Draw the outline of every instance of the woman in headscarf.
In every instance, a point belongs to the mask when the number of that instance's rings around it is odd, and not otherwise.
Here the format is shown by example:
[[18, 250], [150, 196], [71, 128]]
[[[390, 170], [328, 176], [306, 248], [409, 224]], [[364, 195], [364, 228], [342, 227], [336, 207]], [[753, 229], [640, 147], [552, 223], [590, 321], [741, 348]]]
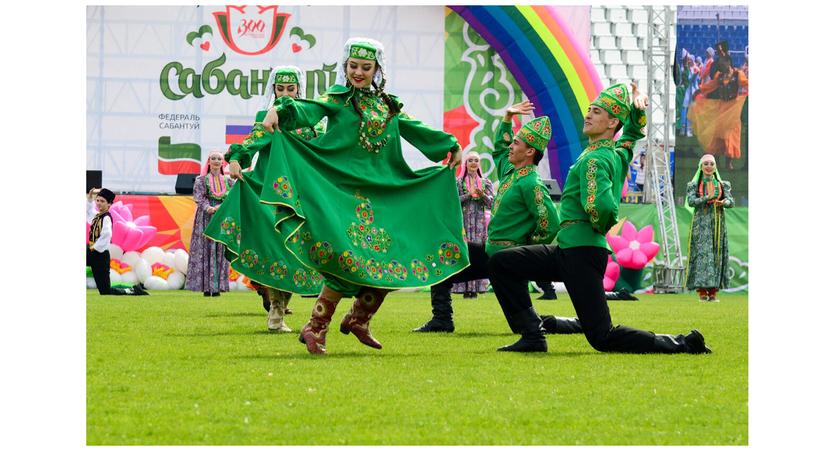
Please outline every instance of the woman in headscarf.
[[717, 169], [714, 156], [707, 154], [700, 159], [694, 178], [687, 185], [686, 196], [688, 205], [694, 208], [693, 218], [690, 227], [689, 258], [686, 285], [687, 289], [696, 289], [700, 301], [708, 301], [717, 302], [717, 291], [728, 287], [727, 269], [729, 258], [727, 232], [724, 213], [724, 208], [730, 208], [734, 206], [730, 183], [721, 179]]
[[[357, 297], [340, 324], [341, 333], [353, 333], [363, 344], [379, 349], [381, 345], [369, 332], [369, 322], [390, 290], [431, 285], [450, 277], [468, 265], [461, 218], [452, 168], [459, 164], [459, 146], [453, 136], [432, 128], [406, 114], [398, 97], [384, 92], [387, 72], [382, 43], [368, 38], [352, 38], [345, 43], [340, 61], [337, 83], [316, 101], [284, 99], [268, 112], [263, 124], [273, 134], [266, 136], [276, 154], [271, 156], [268, 170], [277, 172], [277, 177], [267, 176], [261, 200], [276, 207], [276, 229], [285, 235], [287, 248], [306, 266], [319, 271], [325, 277], [325, 284], [315, 304], [311, 318], [299, 336], [310, 353], [324, 354], [328, 324], [342, 297]], [[448, 167], [435, 166], [415, 171], [408, 166], [403, 157], [400, 139], [405, 139], [433, 162], [453, 157]], [[328, 118], [328, 127], [325, 135], [309, 144], [292, 137], [286, 130], [312, 125], [324, 116]]]
[[[490, 211], [494, 197], [493, 186], [490, 180], [482, 176], [479, 153], [471, 152], [466, 155], [463, 166], [457, 179], [457, 187], [462, 210], [464, 227], [467, 241], [471, 242], [484, 243], [487, 237], [488, 218], [486, 212]], [[463, 293], [464, 298], [476, 298], [478, 294], [487, 291], [488, 279], [482, 279], [467, 282], [455, 283], [452, 288], [452, 293]]]
[[221, 292], [229, 291], [229, 264], [225, 256], [225, 251], [223, 246], [205, 238], [204, 231], [232, 187], [234, 180], [224, 175], [224, 155], [219, 151], [211, 151], [200, 176], [195, 179], [193, 189], [193, 195], [196, 205], [196, 209], [190, 245], [190, 253], [186, 284], [186, 289], [199, 292], [203, 292], [204, 296], [212, 297], [219, 296]]
[[[293, 292], [303, 295], [316, 295], [320, 290], [323, 278], [316, 271], [302, 267], [288, 269], [299, 265], [296, 258], [283, 246], [283, 237], [274, 230], [275, 218], [274, 209], [259, 201], [267, 171], [270, 153], [269, 143], [262, 140], [265, 134], [261, 123], [269, 108], [277, 104], [282, 97], [303, 98], [305, 82], [303, 70], [294, 66], [279, 66], [272, 69], [267, 84], [267, 95], [256, 117], [254, 129], [240, 144], [232, 144], [226, 158], [234, 166], [231, 175], [240, 179], [208, 228], [206, 234], [213, 239], [226, 245], [233, 269], [247, 277], [262, 297], [264, 307], [268, 312], [267, 327], [270, 332], [292, 332], [284, 321]], [[324, 132], [322, 121], [310, 126], [293, 130], [289, 133], [307, 142], [318, 137]], [[264, 253], [267, 258], [260, 262], [251, 257], [252, 253]], [[247, 225], [259, 231], [242, 231]], [[242, 172], [241, 168], [252, 168], [246, 172]]]

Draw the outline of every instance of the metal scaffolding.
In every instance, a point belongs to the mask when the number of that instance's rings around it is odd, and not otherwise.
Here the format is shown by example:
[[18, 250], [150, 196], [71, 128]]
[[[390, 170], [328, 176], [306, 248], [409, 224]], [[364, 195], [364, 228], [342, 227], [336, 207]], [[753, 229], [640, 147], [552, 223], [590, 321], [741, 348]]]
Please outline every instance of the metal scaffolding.
[[670, 78], [672, 74], [671, 35], [675, 28], [675, 11], [669, 6], [648, 6], [648, 28], [646, 48], [648, 89], [647, 93], [650, 102], [647, 112], [648, 120], [646, 141], [647, 161], [644, 196], [647, 202], [655, 202], [658, 215], [660, 234], [662, 239], [663, 263], [654, 265], [654, 285], [655, 293], [678, 293], [684, 291], [685, 269], [682, 254], [676, 216], [670, 167], [670, 149], [672, 134], [674, 127], [671, 106]]

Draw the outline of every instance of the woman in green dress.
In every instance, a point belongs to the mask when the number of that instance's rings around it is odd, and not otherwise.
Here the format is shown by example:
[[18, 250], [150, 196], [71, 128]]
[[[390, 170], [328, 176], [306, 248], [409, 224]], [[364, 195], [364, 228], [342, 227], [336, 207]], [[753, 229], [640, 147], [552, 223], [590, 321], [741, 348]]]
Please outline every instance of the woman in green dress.
[[728, 264], [729, 258], [727, 232], [723, 208], [730, 208], [734, 206], [730, 183], [721, 179], [717, 170], [714, 156], [707, 154], [700, 159], [695, 177], [687, 185], [686, 195], [688, 205], [694, 208], [690, 232], [689, 259], [686, 288], [697, 290], [700, 301], [718, 302], [717, 295], [718, 289], [728, 288]]
[[[390, 290], [433, 285], [464, 269], [468, 264], [453, 168], [460, 162], [460, 148], [453, 136], [430, 127], [406, 114], [398, 97], [385, 93], [386, 67], [382, 43], [366, 38], [351, 38], [344, 46], [337, 83], [315, 101], [285, 98], [268, 112], [263, 125], [272, 134], [266, 137], [277, 154], [271, 155], [268, 170], [278, 173], [277, 178], [267, 177], [260, 199], [276, 208], [276, 229], [285, 235], [285, 245], [300, 261], [323, 275], [325, 283], [300, 338], [310, 353], [325, 354], [327, 327], [339, 302], [344, 297], [357, 297], [341, 322], [340, 332], [354, 334], [363, 344], [379, 349], [383, 346], [369, 332], [369, 322]], [[405, 139], [433, 162], [452, 157], [449, 167], [435, 166], [415, 171], [405, 163], [400, 140]], [[326, 134], [311, 143], [302, 142], [288, 134], [288, 130], [311, 125], [324, 116], [329, 119]]]
[[[284, 247], [282, 235], [274, 231], [275, 218], [274, 209], [261, 203], [259, 198], [265, 180], [270, 152], [269, 143], [262, 140], [265, 134], [261, 123], [269, 107], [273, 106], [283, 97], [302, 97], [305, 80], [302, 70], [294, 66], [279, 66], [272, 69], [267, 85], [267, 97], [256, 117], [255, 127], [241, 144], [232, 144], [226, 158], [230, 165], [230, 176], [239, 179], [207, 229], [207, 236], [227, 246], [232, 268], [250, 279], [263, 299], [264, 308], [268, 310], [267, 327], [270, 332], [292, 332], [283, 319], [293, 292], [303, 295], [318, 295], [323, 279], [319, 273], [300, 265], [295, 257]], [[317, 138], [324, 130], [321, 122], [313, 126], [292, 130], [291, 135], [307, 141]], [[264, 258], [256, 262], [250, 254], [264, 253]], [[257, 230], [243, 231], [248, 225]], [[242, 168], [251, 168], [248, 172], [242, 174]]]

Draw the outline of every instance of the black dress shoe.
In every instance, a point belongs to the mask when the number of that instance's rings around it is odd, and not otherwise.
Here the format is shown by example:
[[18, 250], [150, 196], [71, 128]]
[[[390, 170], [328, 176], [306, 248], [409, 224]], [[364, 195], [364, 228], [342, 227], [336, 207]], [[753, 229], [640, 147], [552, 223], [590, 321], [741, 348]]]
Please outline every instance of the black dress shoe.
[[536, 299], [540, 300], [556, 300], [557, 296], [555, 292], [551, 292], [544, 292], [541, 296]]
[[453, 322], [446, 322], [440, 321], [436, 319], [432, 319], [422, 326], [411, 330], [414, 332], [439, 332], [450, 333], [454, 332], [454, 326]]
[[504, 352], [547, 352], [548, 348], [546, 338], [542, 335], [530, 336], [528, 337], [523, 335], [516, 343], [498, 348], [497, 351]]
[[211, 295], [211, 293], [207, 291], [203, 292], [203, 295], [206, 297], [210, 297]]
[[215, 297], [220, 296], [220, 292], [214, 292], [210, 295], [213, 297]]
[[685, 344], [687, 348], [687, 352], [693, 354], [709, 354], [713, 351], [705, 345], [705, 341], [702, 333], [695, 329], [692, 329], [690, 333], [685, 336]]
[[287, 315], [291, 315], [293, 314], [292, 310], [287, 307], [287, 308], [284, 309], [284, 314]]

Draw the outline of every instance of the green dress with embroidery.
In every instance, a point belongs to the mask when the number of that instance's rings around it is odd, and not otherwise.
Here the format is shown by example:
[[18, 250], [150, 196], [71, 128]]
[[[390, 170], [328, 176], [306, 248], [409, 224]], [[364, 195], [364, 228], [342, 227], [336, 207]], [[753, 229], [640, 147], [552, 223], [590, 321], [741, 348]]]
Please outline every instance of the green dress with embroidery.
[[[406, 288], [432, 285], [464, 269], [469, 263], [465, 246], [461, 211], [453, 172], [447, 166], [434, 166], [414, 171], [404, 161], [400, 138], [409, 142], [432, 161], [441, 161], [457, 144], [453, 136], [432, 128], [402, 112], [386, 122], [388, 109], [381, 97], [370, 91], [335, 85], [316, 101], [282, 98], [278, 110], [281, 130], [263, 137], [275, 154], [271, 154], [260, 200], [276, 210], [276, 229], [284, 235], [286, 246], [303, 265], [323, 273], [327, 286], [347, 296], [354, 295], [363, 286], [386, 288]], [[310, 143], [298, 140], [285, 131], [314, 124], [325, 116], [329, 119], [326, 134]], [[245, 253], [240, 256], [253, 260], [265, 259], [265, 252]], [[362, 119], [354, 107], [354, 103], [360, 108]], [[398, 98], [391, 96], [400, 108]]]
[[642, 130], [646, 123], [646, 117], [643, 111], [631, 106], [630, 113], [624, 124], [621, 136], [617, 141], [606, 139], [596, 141], [589, 144], [570, 168], [566, 178], [561, 200], [560, 213], [561, 229], [558, 235], [558, 243], [561, 248], [569, 248], [583, 246], [601, 247], [611, 251], [606, 239], [606, 234], [618, 221], [618, 214], [623, 186], [633, 154], [632, 149], [636, 140], [644, 137]]
[[734, 206], [730, 182], [722, 181], [722, 194], [719, 199], [724, 200], [724, 205], [718, 207], [708, 203], [706, 197], [700, 197], [698, 190], [699, 183], [692, 181], [687, 184], [687, 202], [694, 210], [689, 239], [689, 257], [686, 284], [686, 288], [690, 289], [705, 288], [716, 288], [721, 289], [728, 288], [728, 268], [729, 254], [727, 232], [724, 214], [724, 208], [730, 208]]
[[509, 161], [508, 155], [510, 143], [513, 137], [512, 123], [502, 121], [495, 135], [493, 156], [500, 181], [491, 211], [491, 218], [488, 228], [488, 239], [485, 246], [486, 253], [490, 256], [497, 251], [505, 248], [531, 244], [546, 244], [552, 242], [559, 230], [559, 217], [543, 181], [538, 174], [536, 165], [529, 165], [516, 169]]
[[[243, 169], [249, 167], [254, 153], [258, 151], [258, 158], [252, 171], [243, 173], [244, 180], [237, 181], [205, 230], [207, 236], [225, 245], [228, 249], [225, 254], [234, 270], [254, 281], [273, 288], [303, 295], [314, 295], [319, 293], [324, 281], [320, 273], [298, 263], [296, 258], [284, 247], [282, 235], [274, 229], [275, 221], [275, 209], [260, 202], [260, 195], [263, 189], [270, 153], [269, 143], [261, 140], [266, 132], [261, 124], [268, 111], [257, 112], [253, 129], [241, 144], [233, 144], [225, 157], [226, 161], [237, 160]], [[302, 128], [289, 132], [292, 136], [308, 142], [324, 134], [323, 122], [312, 127]], [[263, 254], [263, 259], [239, 255], [243, 253]]]

